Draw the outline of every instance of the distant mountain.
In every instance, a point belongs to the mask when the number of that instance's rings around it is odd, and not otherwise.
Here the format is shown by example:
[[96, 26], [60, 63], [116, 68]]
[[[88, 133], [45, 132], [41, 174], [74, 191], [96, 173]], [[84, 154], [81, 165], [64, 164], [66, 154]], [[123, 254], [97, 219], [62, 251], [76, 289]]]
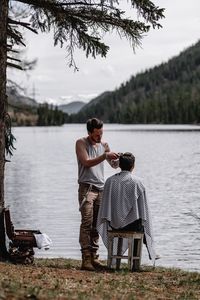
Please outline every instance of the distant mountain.
[[72, 114], [77, 113], [85, 106], [85, 102], [80, 101], [76, 101], [74, 102], [70, 102], [69, 104], [61, 105], [57, 106], [59, 107], [57, 108], [65, 113]]
[[21, 95], [17, 88], [14, 86], [10, 86], [12, 87], [7, 87], [7, 90], [8, 102], [11, 106], [20, 107], [27, 107], [37, 108], [39, 105], [34, 99], [26, 96]]
[[177, 124], [200, 124], [200, 41], [194, 45], [185, 50], [175, 57], [168, 61], [135, 76], [132, 76], [129, 81], [122, 83], [120, 87], [114, 91], [110, 92], [106, 92], [91, 101], [87, 104], [76, 114], [69, 117], [69, 122], [84, 122], [91, 117], [97, 117], [108, 123], [159, 123], [168, 124], [172, 123]]
[[48, 105], [47, 103], [41, 104], [38, 103], [33, 99], [29, 97], [25, 97], [19, 93], [23, 90], [17, 84], [13, 83], [7, 87], [8, 103], [8, 112], [12, 122], [12, 126], [58, 126], [64, 124], [65, 120], [65, 114], [56, 107], [52, 105]]

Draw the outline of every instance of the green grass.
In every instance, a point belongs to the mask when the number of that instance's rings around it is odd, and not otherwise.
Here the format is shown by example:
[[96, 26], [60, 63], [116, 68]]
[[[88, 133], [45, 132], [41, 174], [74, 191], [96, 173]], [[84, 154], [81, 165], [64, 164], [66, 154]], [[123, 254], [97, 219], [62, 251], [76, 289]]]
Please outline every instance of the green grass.
[[160, 299], [162, 300], [173, 299], [187, 300], [200, 299], [200, 273], [181, 271], [183, 270], [157, 267], [156, 268], [143, 266], [140, 272], [134, 272], [132, 273], [127, 270], [126, 265], [122, 265], [123, 269], [119, 271], [109, 271], [107, 270], [94, 272], [80, 271], [80, 261], [68, 259], [36, 259], [33, 265], [16, 265], [9, 263], [0, 262], [0, 299], [62, 299], [69, 299], [88, 300], [92, 299], [115, 300], [130, 300], [145, 299], [149, 300]]

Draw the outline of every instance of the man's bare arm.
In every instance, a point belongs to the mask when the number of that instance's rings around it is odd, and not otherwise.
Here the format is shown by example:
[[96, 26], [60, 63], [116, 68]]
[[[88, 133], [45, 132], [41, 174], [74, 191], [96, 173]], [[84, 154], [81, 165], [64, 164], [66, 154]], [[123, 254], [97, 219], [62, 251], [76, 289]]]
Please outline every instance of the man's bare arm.
[[[107, 161], [110, 165], [112, 168], [117, 169], [119, 166], [119, 155], [115, 153], [116, 154], [115, 158], [109, 158], [108, 155], [106, 159]], [[108, 144], [109, 143], [103, 142], [102, 141], [103, 147], [104, 145], [105, 151], [106, 153], [110, 152], [110, 148]]]
[[97, 165], [102, 162], [106, 159], [111, 159], [109, 160], [116, 159], [117, 159], [117, 154], [113, 152], [107, 151], [105, 150], [108, 150], [108, 148], [104, 150], [106, 151], [101, 155], [95, 158], [90, 159], [86, 150], [86, 145], [83, 139], [79, 139], [76, 143], [76, 153], [78, 158], [82, 164], [84, 166], [89, 168], [94, 166]]

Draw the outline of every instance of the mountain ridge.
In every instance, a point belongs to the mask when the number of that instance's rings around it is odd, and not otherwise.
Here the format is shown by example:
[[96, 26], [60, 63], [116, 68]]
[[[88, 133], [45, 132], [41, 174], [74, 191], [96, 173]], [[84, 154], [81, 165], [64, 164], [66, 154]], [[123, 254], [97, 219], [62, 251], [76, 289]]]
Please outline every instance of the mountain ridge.
[[[106, 91], [96, 97], [86, 104], [80, 101], [71, 102], [63, 107], [75, 106], [75, 110], [71, 110], [65, 118], [65, 122], [70, 123], [83, 123], [89, 118], [94, 117], [101, 118], [104, 122], [113, 123], [142, 124], [200, 124], [200, 40], [197, 43], [180, 52], [180, 54], [173, 57], [167, 61], [133, 76], [113, 91]], [[34, 115], [40, 105], [35, 100], [29, 97], [22, 96], [15, 87], [8, 87], [7, 89], [9, 110], [14, 111], [18, 110], [23, 111], [31, 110]]]
[[98, 100], [98, 97], [92, 100], [81, 109], [79, 113], [72, 115], [68, 122], [85, 122], [88, 118], [97, 117], [108, 123], [161, 123], [165, 124], [178, 123], [191, 123], [200, 124], [200, 40], [197, 43], [180, 52], [180, 54], [173, 57], [166, 62], [133, 76], [127, 81], [121, 84], [119, 88], [106, 94]]
[[67, 104], [60, 105], [59, 104], [58, 109], [64, 112], [65, 113], [66, 113], [70, 114], [79, 112], [85, 105], [86, 103], [82, 101], [73, 101], [75, 102], [71, 102]]
[[14, 107], [32, 107], [36, 108], [40, 105], [39, 104], [37, 101], [30, 97], [22, 95], [18, 90], [21, 88], [15, 85], [11, 85], [13, 86], [7, 86], [7, 88], [8, 104]]

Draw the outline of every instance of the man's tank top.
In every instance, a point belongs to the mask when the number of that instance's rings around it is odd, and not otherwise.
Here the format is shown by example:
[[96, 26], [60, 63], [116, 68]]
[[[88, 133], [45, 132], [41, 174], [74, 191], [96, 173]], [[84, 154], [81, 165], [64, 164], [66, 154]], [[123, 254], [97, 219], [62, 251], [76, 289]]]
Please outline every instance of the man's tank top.
[[[104, 185], [104, 163], [102, 162], [95, 166], [89, 168], [82, 165], [80, 161], [78, 159], [78, 183], [84, 183], [91, 184], [98, 188], [98, 189], [102, 190]], [[100, 143], [96, 144], [96, 146], [91, 145], [86, 137], [84, 139], [86, 146], [86, 150], [90, 159], [96, 158], [97, 157], [101, 155], [105, 152], [105, 150], [104, 146]]]

